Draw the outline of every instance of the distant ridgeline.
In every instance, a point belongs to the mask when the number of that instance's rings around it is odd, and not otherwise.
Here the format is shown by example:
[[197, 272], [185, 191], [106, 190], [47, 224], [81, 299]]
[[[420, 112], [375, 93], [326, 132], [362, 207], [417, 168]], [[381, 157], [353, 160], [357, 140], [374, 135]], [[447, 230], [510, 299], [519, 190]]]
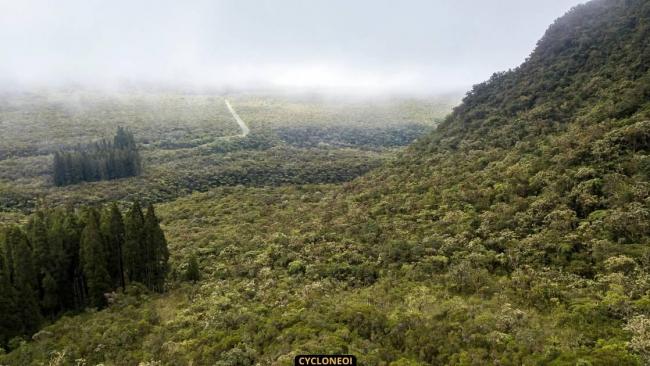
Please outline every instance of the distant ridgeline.
[[116, 204], [98, 210], [94, 208], [46, 210], [35, 213], [24, 227], [12, 226], [0, 232], [0, 347], [4, 347], [12, 339], [36, 332], [46, 319], [52, 320], [65, 313], [90, 307], [104, 307], [108, 303], [107, 294], [132, 283], [139, 283], [154, 291], [163, 292], [169, 257], [166, 239], [152, 205], [147, 206], [146, 215], [136, 201], [124, 217]]
[[53, 177], [55, 185], [62, 186], [78, 183], [84, 181], [89, 182], [103, 180], [108, 180], [136, 176], [142, 172], [141, 159], [132, 133], [122, 127], [118, 127], [117, 132], [112, 142], [105, 140], [84, 146], [71, 151], [62, 151], [54, 153], [53, 168]]

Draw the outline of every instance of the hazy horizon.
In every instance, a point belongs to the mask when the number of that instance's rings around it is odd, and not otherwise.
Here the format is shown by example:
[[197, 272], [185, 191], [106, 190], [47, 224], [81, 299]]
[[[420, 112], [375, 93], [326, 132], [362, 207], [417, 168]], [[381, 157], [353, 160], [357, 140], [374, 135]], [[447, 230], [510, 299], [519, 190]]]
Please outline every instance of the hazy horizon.
[[0, 80], [5, 88], [60, 87], [71, 85], [90, 87], [118, 87], [126, 85], [162, 85], [188, 88], [301, 90], [319, 90], [354, 93], [423, 93], [458, 92], [486, 79], [494, 72], [516, 67], [528, 56], [548, 26], [572, 7], [583, 2], [575, 0], [474, 2], [469, 0], [441, 1], [408, 0], [398, 3], [387, 1], [309, 1], [289, 0], [271, 1], [197, 0], [184, 2], [162, 1], [91, 1], [71, 0], [57, 2], [39, 0], [13, 1], [1, 0], [0, 5], [0, 39], [6, 52], [0, 59]]

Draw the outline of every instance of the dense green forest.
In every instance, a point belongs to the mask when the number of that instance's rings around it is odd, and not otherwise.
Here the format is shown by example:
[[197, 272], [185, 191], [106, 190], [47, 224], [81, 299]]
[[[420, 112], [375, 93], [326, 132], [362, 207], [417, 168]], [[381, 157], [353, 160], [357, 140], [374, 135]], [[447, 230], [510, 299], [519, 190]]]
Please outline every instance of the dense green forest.
[[60, 186], [78, 183], [84, 181], [89, 182], [101, 180], [108, 180], [136, 176], [142, 173], [141, 160], [133, 134], [122, 127], [119, 126], [112, 142], [105, 140], [83, 147], [79, 147], [72, 151], [58, 151], [54, 153], [53, 162], [53, 178], [55, 185]]
[[[595, 0], [575, 8], [552, 24], [528, 59], [518, 68], [497, 74], [472, 89], [460, 104], [435, 130], [378, 167], [349, 182], [296, 182], [280, 185], [222, 185], [160, 204], [157, 208], [169, 245], [169, 291], [162, 294], [135, 286], [116, 294], [113, 303], [103, 310], [62, 317], [31, 337], [9, 343], [0, 365], [49, 364], [290, 365], [297, 354], [355, 354], [362, 365], [650, 365], [650, 3], [645, 0]], [[333, 145], [350, 143], [339, 139], [337, 130], [322, 130]]]
[[125, 218], [116, 203], [99, 210], [93, 208], [48, 210], [35, 212], [24, 227], [13, 225], [0, 232], [0, 311], [3, 315], [0, 321], [0, 346], [13, 348], [22, 340], [21, 336], [29, 336], [37, 331], [41, 325], [58, 317], [62, 314], [78, 312], [87, 307], [102, 308], [109, 304], [107, 294], [139, 282], [151, 291], [163, 292], [167, 274], [169, 254], [165, 237], [152, 206], [149, 204], [145, 215], [137, 201], [132, 205]]
[[[0, 223], [8, 216], [27, 214], [43, 203], [53, 206], [64, 205], [102, 204], [125, 199], [158, 203], [171, 200], [195, 191], [206, 191], [213, 187], [238, 185], [257, 186], [291, 184], [338, 183], [351, 180], [379, 166], [416, 138], [429, 131], [448, 113], [456, 102], [455, 98], [443, 96], [416, 99], [402, 98], [387, 100], [365, 99], [357, 100], [240, 95], [233, 96], [233, 104], [250, 127], [251, 133], [244, 138], [232, 136], [238, 133], [237, 125], [225, 106], [223, 97], [178, 93], [170, 95], [130, 92], [114, 96], [82, 91], [59, 92], [52, 95], [12, 94], [0, 99], [0, 119], [3, 123], [3, 138], [0, 142]], [[133, 132], [140, 159], [132, 159], [126, 154], [123, 167], [111, 168], [111, 156], [105, 157], [105, 150], [87, 142], [113, 133], [116, 125]], [[73, 152], [75, 164], [69, 164], [76, 181], [83, 178], [80, 161], [86, 160], [86, 174], [94, 180], [103, 175], [109, 178], [119, 172], [140, 166], [142, 171], [136, 176], [110, 181], [105, 180], [60, 186], [52, 178], [55, 152]], [[306, 127], [314, 130], [307, 143], [297, 142]], [[89, 159], [82, 159], [79, 146]], [[93, 151], [99, 152], [99, 159], [93, 159]], [[23, 133], [25, 127], [32, 132]]]

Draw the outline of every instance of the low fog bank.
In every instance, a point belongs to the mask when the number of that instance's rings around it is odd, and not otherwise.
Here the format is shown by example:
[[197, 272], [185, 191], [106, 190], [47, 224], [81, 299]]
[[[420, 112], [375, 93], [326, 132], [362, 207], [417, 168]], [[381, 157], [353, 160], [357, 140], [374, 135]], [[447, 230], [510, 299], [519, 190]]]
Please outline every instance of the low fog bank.
[[413, 76], [405, 77], [406, 72], [396, 76], [378, 73], [374, 74], [366, 72], [365, 75], [356, 75], [352, 71], [344, 73], [330, 72], [324, 69], [305, 71], [293, 69], [286, 71], [279, 71], [275, 74], [259, 75], [241, 74], [228, 80], [217, 77], [186, 77], [180, 76], [167, 78], [143, 77], [124, 78], [103, 76], [65, 79], [61, 78], [30, 80], [17, 80], [9, 78], [0, 78], [0, 93], [39, 93], [84, 91], [110, 94], [115, 93], [121, 94], [134, 92], [155, 93], [222, 94], [243, 94], [306, 95], [314, 94], [325, 97], [376, 98], [399, 97], [409, 97], [424, 98], [432, 96], [463, 94], [472, 87], [472, 83], [447, 83], [423, 78], [419, 79]]
[[457, 104], [471, 87], [457, 88], [422, 89], [412, 88], [391, 88], [331, 87], [313, 86], [291, 87], [265, 84], [261, 82], [247, 85], [229, 85], [169, 82], [135, 82], [131, 81], [95, 83], [80, 82], [68, 83], [18, 83], [9, 81], [5, 82], [0, 81], [0, 96], [7, 98], [19, 96], [34, 96], [53, 99], [75, 99], [83, 95], [102, 96], [110, 98], [127, 98], [134, 95], [210, 95], [227, 97], [250, 96], [269, 98], [280, 98], [298, 100], [316, 100], [338, 102], [346, 101], [350, 102], [361, 101], [385, 101], [395, 99], [433, 99], [453, 104]]
[[4, 47], [0, 62], [0, 88], [6, 90], [34, 90], [46, 88], [88, 88], [108, 91], [127, 89], [177, 89], [198, 91], [271, 90], [278, 92], [368, 96], [387, 95], [426, 95], [458, 92], [486, 79], [494, 72], [516, 67], [527, 57], [549, 24], [583, 0], [510, 0], [488, 1], [463, 0], [451, 1], [405, 0], [398, 3], [387, 0], [190, 0], [186, 1], [156, 0], [129, 1], [125, 0], [22, 0], [0, 2], [0, 43]]

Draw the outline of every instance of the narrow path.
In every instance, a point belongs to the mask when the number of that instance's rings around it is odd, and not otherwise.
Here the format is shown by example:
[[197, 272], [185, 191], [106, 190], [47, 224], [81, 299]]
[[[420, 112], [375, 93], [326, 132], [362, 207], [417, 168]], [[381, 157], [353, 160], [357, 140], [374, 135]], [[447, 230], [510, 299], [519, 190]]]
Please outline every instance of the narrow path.
[[247, 136], [251, 132], [248, 126], [240, 117], [227, 99], [223, 99], [229, 111], [239, 126], [241, 130], [241, 134], [222, 136], [216, 137], [213, 141], [205, 143], [201, 145], [196, 146], [195, 148], [208, 150], [219, 144], [219, 143], [224, 141], [228, 141], [232, 139], [243, 138]]
[[241, 135], [237, 135], [235, 136], [243, 137], [247, 136], [249, 134], [250, 130], [248, 126], [246, 124], [239, 116], [230, 103], [227, 99], [224, 99], [226, 105], [228, 109], [238, 124], [242, 131]]

